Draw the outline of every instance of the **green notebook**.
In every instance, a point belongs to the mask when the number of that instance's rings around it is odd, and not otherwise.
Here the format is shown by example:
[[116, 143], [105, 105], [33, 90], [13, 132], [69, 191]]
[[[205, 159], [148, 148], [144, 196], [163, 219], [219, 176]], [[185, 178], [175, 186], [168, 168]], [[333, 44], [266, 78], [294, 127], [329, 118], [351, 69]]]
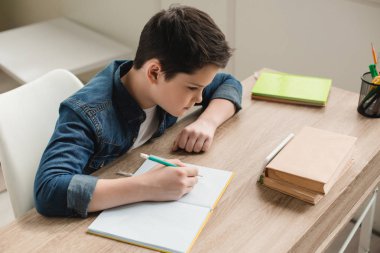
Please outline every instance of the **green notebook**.
[[325, 106], [326, 104], [331, 86], [331, 79], [294, 75], [283, 73], [277, 73], [263, 72], [255, 84], [252, 89], [252, 98], [274, 101], [309, 105], [320, 106]]

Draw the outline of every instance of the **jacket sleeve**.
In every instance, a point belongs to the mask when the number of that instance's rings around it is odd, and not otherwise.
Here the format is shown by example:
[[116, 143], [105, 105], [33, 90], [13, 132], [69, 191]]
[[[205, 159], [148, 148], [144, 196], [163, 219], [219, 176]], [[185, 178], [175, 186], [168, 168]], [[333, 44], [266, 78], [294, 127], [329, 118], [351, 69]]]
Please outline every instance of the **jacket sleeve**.
[[84, 175], [84, 170], [90, 158], [94, 152], [94, 133], [81, 117], [71, 109], [65, 105], [61, 105], [60, 110], [60, 115], [58, 120], [52, 137], [42, 156], [38, 170], [35, 178], [34, 189], [34, 195], [36, 208], [39, 213], [46, 216], [76, 216], [87, 217], [87, 209], [97, 182], [97, 178], [89, 175]]
[[236, 112], [241, 109], [242, 95], [242, 87], [241, 83], [230, 74], [222, 73], [218, 73], [210, 84], [204, 89], [203, 94], [203, 99], [201, 104], [205, 109], [212, 99], [220, 98], [228, 100], [232, 102], [235, 106], [235, 110]]

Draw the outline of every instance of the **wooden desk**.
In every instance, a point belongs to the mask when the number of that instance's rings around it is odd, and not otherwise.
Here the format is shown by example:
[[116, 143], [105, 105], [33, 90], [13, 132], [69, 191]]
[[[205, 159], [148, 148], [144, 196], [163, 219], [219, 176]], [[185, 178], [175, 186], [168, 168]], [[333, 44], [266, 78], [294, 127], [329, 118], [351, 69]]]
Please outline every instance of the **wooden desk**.
[[[380, 146], [380, 120], [364, 118], [356, 112], [358, 94], [336, 88], [332, 88], [327, 108], [318, 108], [250, 100], [250, 91], [254, 78], [250, 77], [244, 81], [243, 109], [240, 113], [220, 127], [216, 134], [212, 148], [208, 153], [189, 155], [182, 153], [169, 153], [172, 142], [183, 126], [189, 123], [194, 115], [186, 118], [171, 129], [162, 137], [127, 154], [109, 166], [96, 173], [102, 178], [114, 178], [116, 170], [130, 168], [132, 172], [144, 162], [138, 156], [139, 152], [150, 153], [169, 158], [178, 157], [187, 162], [228, 170], [237, 172], [191, 252], [307, 252], [320, 251], [327, 247], [335, 235], [350, 218], [380, 180], [380, 171], [377, 167], [380, 163], [380, 155], [376, 155]], [[334, 131], [359, 137], [353, 156], [355, 163], [329, 193], [315, 207], [257, 184], [256, 181], [260, 173], [263, 160], [279, 142], [291, 132], [297, 133], [305, 125]], [[46, 218], [31, 210], [25, 215], [0, 231], [0, 252], [48, 252], [52, 251], [73, 252], [150, 252], [148, 250], [109, 239], [87, 234], [86, 229], [97, 215], [95, 213], [86, 219], [72, 218]]]

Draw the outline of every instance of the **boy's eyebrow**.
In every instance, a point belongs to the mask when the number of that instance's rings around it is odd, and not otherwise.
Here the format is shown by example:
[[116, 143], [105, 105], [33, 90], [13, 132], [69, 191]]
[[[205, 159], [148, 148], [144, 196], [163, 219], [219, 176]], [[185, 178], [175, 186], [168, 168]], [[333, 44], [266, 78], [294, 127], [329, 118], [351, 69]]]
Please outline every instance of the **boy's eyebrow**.
[[201, 87], [203, 88], [204, 86], [203, 85], [191, 82], [187, 82], [189, 83], [196, 86]]

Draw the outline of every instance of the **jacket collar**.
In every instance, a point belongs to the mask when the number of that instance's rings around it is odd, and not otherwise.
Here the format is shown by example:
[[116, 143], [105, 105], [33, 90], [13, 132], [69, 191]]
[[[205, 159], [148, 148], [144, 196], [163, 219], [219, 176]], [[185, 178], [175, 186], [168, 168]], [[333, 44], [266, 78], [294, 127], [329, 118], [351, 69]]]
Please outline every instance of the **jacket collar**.
[[134, 124], [138, 122], [141, 123], [145, 120], [145, 114], [135, 99], [131, 95], [128, 91], [124, 86], [120, 78], [125, 75], [131, 69], [133, 65], [133, 61], [126, 61], [122, 63], [116, 61], [115, 64], [120, 64], [117, 68], [114, 74], [113, 80], [114, 90], [113, 92], [114, 100], [118, 109], [122, 116], [123, 120], [129, 124]]

